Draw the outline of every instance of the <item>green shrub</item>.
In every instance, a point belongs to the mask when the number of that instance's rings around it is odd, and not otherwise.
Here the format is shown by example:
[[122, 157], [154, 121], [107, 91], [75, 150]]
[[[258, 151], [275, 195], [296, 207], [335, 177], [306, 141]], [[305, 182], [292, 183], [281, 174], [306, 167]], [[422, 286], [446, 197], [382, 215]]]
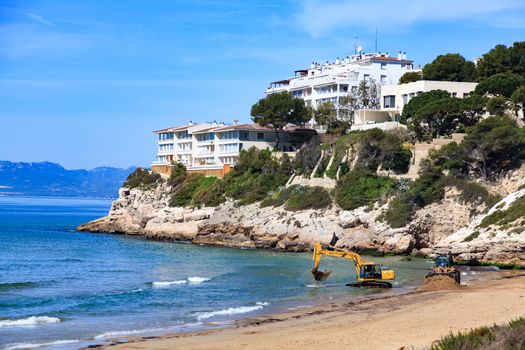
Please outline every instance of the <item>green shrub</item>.
[[480, 184], [473, 182], [466, 181], [452, 176], [446, 176], [443, 182], [445, 186], [452, 186], [460, 191], [460, 198], [463, 202], [468, 203], [485, 203], [487, 207], [490, 207], [501, 200], [501, 196], [497, 195], [492, 195], [485, 187]]
[[189, 174], [181, 184], [177, 187], [172, 190], [171, 197], [169, 205], [173, 207], [180, 206], [187, 206], [192, 202], [193, 196], [202, 184], [208, 182], [205, 176], [201, 174]]
[[327, 207], [331, 205], [332, 201], [328, 192], [324, 188], [316, 186], [315, 187], [303, 186], [292, 186], [288, 195], [288, 197], [286, 202], [285, 209], [291, 211], [297, 211], [309, 209], [319, 209]]
[[319, 209], [327, 207], [332, 204], [332, 200], [327, 190], [321, 187], [313, 186], [315, 187], [296, 185], [277, 191], [275, 191], [267, 198], [261, 202], [261, 206], [273, 206], [275, 207], [285, 205], [285, 209], [291, 211], [297, 211], [309, 209]]
[[433, 203], [442, 199], [444, 195], [444, 189], [443, 176], [440, 170], [431, 166], [423, 166], [418, 178], [411, 184], [409, 191], [413, 197], [415, 202], [419, 207], [423, 207], [429, 204]]
[[145, 189], [153, 187], [161, 180], [161, 175], [155, 172], [152, 172], [142, 168], [138, 168], [130, 174], [122, 186], [132, 189], [133, 188], [143, 188]]
[[479, 226], [482, 227], [487, 227], [494, 224], [503, 225], [511, 223], [520, 218], [525, 217], [525, 196], [523, 196], [513, 202], [506, 210], [497, 210], [484, 218]]
[[296, 155], [293, 163], [293, 167], [298, 175], [309, 176], [317, 164], [318, 161], [321, 154], [320, 140], [319, 137], [312, 137], [309, 142], [303, 145], [299, 150]]
[[346, 210], [352, 210], [364, 205], [368, 205], [373, 204], [379, 200], [389, 192], [395, 188], [396, 181], [388, 177], [378, 176], [368, 168], [363, 166], [355, 166], [357, 167], [345, 175], [338, 181], [335, 191], [336, 203], [342, 208]]
[[336, 179], [336, 176], [340, 165], [344, 156], [345, 151], [342, 149], [338, 149], [336, 148], [333, 161], [326, 173], [327, 176], [332, 179]]
[[464, 239], [463, 242], [470, 242], [476, 238], [480, 235], [480, 232], [479, 231], [475, 231]]
[[505, 325], [501, 326], [485, 327], [477, 328], [467, 332], [460, 332], [456, 334], [450, 334], [444, 337], [436, 344], [429, 349], [434, 350], [474, 350], [491, 349], [514, 350], [525, 348], [525, 317], [521, 317], [510, 321]]
[[331, 157], [330, 155], [325, 153], [324, 157], [323, 158], [315, 172], [314, 177], [321, 178], [323, 177]]
[[410, 221], [414, 213], [415, 208], [414, 207], [413, 198], [407, 194], [400, 194], [393, 199], [389, 204], [388, 208], [384, 215], [386, 222], [393, 228], [398, 228], [406, 226]]
[[168, 184], [173, 187], [175, 187], [179, 185], [185, 180], [187, 173], [186, 167], [183, 164], [179, 163], [174, 163], [171, 168], [171, 172], [170, 176], [168, 180]]

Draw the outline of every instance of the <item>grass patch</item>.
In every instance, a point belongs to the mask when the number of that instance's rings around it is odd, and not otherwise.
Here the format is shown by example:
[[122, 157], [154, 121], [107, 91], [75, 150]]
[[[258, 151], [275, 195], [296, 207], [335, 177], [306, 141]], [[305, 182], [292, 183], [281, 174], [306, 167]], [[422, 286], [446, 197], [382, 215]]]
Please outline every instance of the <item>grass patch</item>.
[[324, 157], [323, 158], [315, 172], [314, 177], [318, 178], [322, 178], [327, 168], [331, 158], [331, 155], [325, 153]]
[[472, 350], [491, 349], [512, 350], [525, 349], [525, 317], [512, 320], [503, 326], [483, 327], [477, 328], [467, 332], [460, 332], [456, 334], [450, 334], [442, 338], [438, 344], [432, 346], [430, 350]]
[[344, 157], [344, 153], [342, 150], [338, 150], [336, 149], [335, 153], [334, 158], [331, 165], [327, 171], [326, 170], [326, 174], [329, 178], [333, 179], [336, 179], [338, 169], [341, 164], [342, 160]]

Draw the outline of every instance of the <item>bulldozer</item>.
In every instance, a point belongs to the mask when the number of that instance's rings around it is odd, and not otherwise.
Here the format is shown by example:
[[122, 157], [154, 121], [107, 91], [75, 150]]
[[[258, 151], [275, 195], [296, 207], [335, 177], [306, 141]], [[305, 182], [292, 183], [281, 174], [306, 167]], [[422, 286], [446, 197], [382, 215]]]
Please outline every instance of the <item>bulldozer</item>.
[[332, 272], [327, 270], [323, 271], [318, 270], [322, 255], [328, 256], [337, 257], [353, 260], [356, 272], [357, 281], [347, 284], [347, 286], [358, 287], [365, 287], [388, 288], [392, 287], [390, 281], [395, 279], [395, 272], [392, 270], [384, 268], [380, 265], [370, 261], [363, 261], [360, 255], [354, 252], [346, 251], [329, 245], [325, 250], [318, 241], [314, 246], [313, 257], [314, 265], [312, 271], [311, 271], [316, 281], [325, 281]]
[[432, 271], [425, 276], [427, 283], [433, 276], [446, 276], [452, 278], [459, 286], [461, 283], [461, 275], [460, 271], [455, 268], [452, 256], [440, 255], [442, 256], [437, 256], [434, 260], [435, 265], [432, 269]]

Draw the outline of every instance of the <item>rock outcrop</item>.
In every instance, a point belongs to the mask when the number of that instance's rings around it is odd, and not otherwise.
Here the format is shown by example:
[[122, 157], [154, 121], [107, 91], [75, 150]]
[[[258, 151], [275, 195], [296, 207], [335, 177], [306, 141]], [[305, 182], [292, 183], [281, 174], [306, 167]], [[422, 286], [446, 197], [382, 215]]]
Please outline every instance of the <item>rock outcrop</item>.
[[452, 254], [466, 261], [525, 265], [525, 229], [494, 226], [482, 229], [478, 227], [485, 216], [509, 206], [512, 201], [525, 195], [525, 189], [518, 190], [524, 168], [510, 174], [499, 186], [512, 193], [488, 212], [485, 207], [461, 202], [458, 191], [448, 188], [443, 200], [420, 209], [407, 227], [392, 229], [380, 219], [387, 206], [376, 204], [372, 209], [363, 207], [350, 211], [343, 210], [335, 206], [319, 210], [287, 211], [282, 207], [262, 207], [258, 204], [243, 205], [230, 201], [213, 208], [185, 208], [169, 206], [169, 187], [165, 182], [152, 189], [134, 189], [122, 188], [108, 215], [102, 218], [80, 226], [77, 230], [84, 231], [139, 235], [154, 239], [176, 241], [186, 241], [198, 244], [215, 245], [230, 247], [276, 249], [286, 251], [305, 251], [311, 249], [313, 242], [318, 241], [345, 249], [361, 251], [375, 251], [386, 253], [427, 256], [436, 253]]

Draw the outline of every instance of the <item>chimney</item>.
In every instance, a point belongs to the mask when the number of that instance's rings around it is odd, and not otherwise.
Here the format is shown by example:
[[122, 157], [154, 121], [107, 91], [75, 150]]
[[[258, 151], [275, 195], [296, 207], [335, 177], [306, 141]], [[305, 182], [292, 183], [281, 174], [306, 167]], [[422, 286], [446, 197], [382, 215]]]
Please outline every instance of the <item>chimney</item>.
[[220, 127], [225, 126], [225, 124], [222, 120], [219, 124], [219, 126], [222, 126]]
[[340, 60], [338, 56], [335, 61], [335, 64], [340, 64]]
[[316, 65], [315, 62], [312, 62], [310, 66], [310, 68], [315, 68]]
[[190, 120], [188, 124], [189, 126], [193, 126], [195, 124]]
[[402, 58], [402, 53], [403, 52], [399, 51], [397, 57], [400, 61]]
[[406, 52], [403, 52], [403, 59], [405, 59], [406, 61], [407, 55], [406, 57]]
[[238, 125], [239, 124], [239, 120], [237, 119], [236, 118], [233, 122], [234, 125]]
[[215, 127], [217, 126], [217, 123], [215, 119], [212, 123], [212, 126]]

